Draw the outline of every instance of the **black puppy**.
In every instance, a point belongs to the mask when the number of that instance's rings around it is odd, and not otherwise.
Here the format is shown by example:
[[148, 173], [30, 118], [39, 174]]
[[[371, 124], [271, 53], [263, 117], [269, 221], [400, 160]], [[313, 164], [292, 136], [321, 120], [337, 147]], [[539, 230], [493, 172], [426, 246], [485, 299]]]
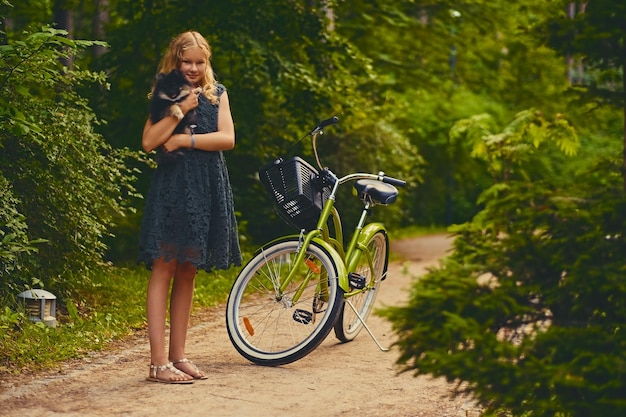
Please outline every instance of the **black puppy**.
[[[150, 119], [153, 124], [168, 116], [174, 116], [180, 121], [172, 133], [182, 133], [191, 134], [196, 123], [197, 118], [196, 109], [189, 111], [185, 116], [177, 104], [181, 102], [190, 94], [198, 94], [202, 88], [194, 88], [193, 86], [180, 71], [175, 69], [169, 73], [159, 73], [156, 78], [154, 90], [150, 102]], [[180, 150], [172, 152], [167, 152], [161, 145], [157, 152], [157, 163], [164, 164], [173, 162], [185, 154]]]
[[196, 122], [196, 109], [189, 111], [185, 116], [177, 104], [183, 101], [189, 94], [198, 92], [179, 70], [175, 69], [169, 73], [160, 73], [157, 75], [154, 89], [150, 103], [150, 119], [154, 124], [166, 116], [174, 116], [180, 121], [173, 133], [192, 133], [192, 127]]

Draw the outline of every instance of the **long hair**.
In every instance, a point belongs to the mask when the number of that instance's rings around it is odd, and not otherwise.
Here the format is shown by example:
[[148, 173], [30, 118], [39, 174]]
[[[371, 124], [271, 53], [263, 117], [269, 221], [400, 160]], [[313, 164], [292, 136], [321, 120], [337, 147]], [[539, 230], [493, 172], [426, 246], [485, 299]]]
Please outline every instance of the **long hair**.
[[159, 73], [168, 73], [175, 69], [179, 69], [184, 51], [192, 47], [199, 47], [204, 52], [206, 61], [205, 72], [200, 83], [204, 94], [213, 104], [217, 103], [218, 98], [216, 94], [217, 88], [217, 84], [210, 60], [212, 55], [210, 46], [207, 40], [199, 33], [195, 31], [188, 31], [180, 34], [172, 40], [168, 48], [161, 61]]

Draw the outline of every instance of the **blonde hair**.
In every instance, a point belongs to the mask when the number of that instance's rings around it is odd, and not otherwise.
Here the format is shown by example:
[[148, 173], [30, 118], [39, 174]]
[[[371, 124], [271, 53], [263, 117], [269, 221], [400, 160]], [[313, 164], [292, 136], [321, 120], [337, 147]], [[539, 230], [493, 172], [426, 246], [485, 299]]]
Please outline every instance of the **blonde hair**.
[[205, 72], [200, 84], [204, 94], [213, 104], [216, 104], [218, 99], [217, 94], [217, 82], [210, 62], [211, 56], [211, 49], [207, 40], [199, 33], [195, 31], [188, 31], [180, 34], [172, 40], [168, 48], [161, 61], [159, 73], [168, 73], [175, 69], [179, 69], [184, 51], [193, 47], [199, 47], [204, 52], [206, 61]]

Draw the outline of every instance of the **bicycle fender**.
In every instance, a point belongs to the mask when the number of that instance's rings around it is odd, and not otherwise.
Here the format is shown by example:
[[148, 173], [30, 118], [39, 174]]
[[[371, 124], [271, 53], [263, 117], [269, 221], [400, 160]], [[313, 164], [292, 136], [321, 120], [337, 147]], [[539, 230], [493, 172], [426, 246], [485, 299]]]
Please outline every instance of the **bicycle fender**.
[[[360, 242], [368, 242], [377, 232], [382, 231], [384, 234], [387, 241], [387, 245], [389, 244], [388, 235], [386, 229], [382, 223], [374, 222], [365, 225], [361, 232]], [[388, 267], [388, 254], [385, 260], [384, 271], [386, 272]], [[346, 264], [350, 264], [349, 260]]]
[[289, 235], [283, 236], [267, 242], [265, 243], [259, 248], [254, 252], [254, 256], [256, 255], [266, 248], [280, 242], [290, 240], [297, 239], [295, 240], [299, 239], [299, 235], [293, 234], [295, 235]]
[[345, 292], [349, 292], [350, 290], [347, 273], [344, 261], [337, 251], [327, 242], [319, 238], [314, 238], [313, 241], [324, 249], [333, 259], [337, 268], [338, 280], [339, 287]]
[[[344, 261], [337, 251], [328, 243], [319, 238], [313, 238], [312, 241], [326, 251], [330, 255], [334, 262], [337, 269], [338, 281], [339, 287], [345, 292], [349, 292], [350, 290], [347, 273]], [[294, 240], [299, 240], [301, 235], [294, 234], [280, 237], [268, 242], [256, 251], [255, 255], [268, 246], [285, 241]]]
[[367, 241], [373, 237], [378, 231], [382, 231], [384, 232], [386, 237], [387, 237], [387, 232], [383, 224], [381, 223], [373, 222], [375, 223], [370, 223], [364, 226], [364, 227], [361, 232], [362, 240]]

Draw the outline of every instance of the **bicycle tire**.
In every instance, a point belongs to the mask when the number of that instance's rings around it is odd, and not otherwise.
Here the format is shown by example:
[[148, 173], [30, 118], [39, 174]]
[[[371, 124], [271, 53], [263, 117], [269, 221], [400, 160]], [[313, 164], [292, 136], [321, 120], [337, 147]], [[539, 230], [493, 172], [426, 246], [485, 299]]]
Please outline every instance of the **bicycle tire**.
[[[331, 256], [319, 245], [312, 241], [306, 253], [308, 260], [286, 289], [282, 296], [278, 296], [276, 288], [293, 264], [300, 243], [297, 238], [287, 240], [272, 244], [264, 248], [249, 261], [236, 278], [229, 295], [226, 312], [226, 323], [229, 337], [233, 345], [240, 354], [253, 363], [266, 366], [275, 366], [287, 364], [298, 360], [312, 352], [329, 334], [338, 316], [344, 292], [338, 285], [337, 268]], [[320, 301], [319, 288], [321, 282], [327, 282], [327, 299], [323, 308], [314, 308], [315, 300]], [[298, 301], [293, 305], [293, 295], [305, 278], [311, 278]]]
[[381, 230], [373, 235], [371, 239], [366, 243], [367, 250], [372, 256], [373, 271], [370, 267], [365, 251], [361, 254], [360, 259], [354, 272], [364, 277], [367, 283], [366, 290], [358, 294], [351, 296], [344, 301], [337, 321], [334, 327], [336, 337], [342, 342], [348, 342], [354, 339], [363, 328], [363, 323], [359, 319], [351, 307], [347, 303], [347, 299], [351, 302], [363, 320], [367, 320], [373, 308], [376, 297], [387, 270], [388, 254], [388, 240], [385, 231]]

